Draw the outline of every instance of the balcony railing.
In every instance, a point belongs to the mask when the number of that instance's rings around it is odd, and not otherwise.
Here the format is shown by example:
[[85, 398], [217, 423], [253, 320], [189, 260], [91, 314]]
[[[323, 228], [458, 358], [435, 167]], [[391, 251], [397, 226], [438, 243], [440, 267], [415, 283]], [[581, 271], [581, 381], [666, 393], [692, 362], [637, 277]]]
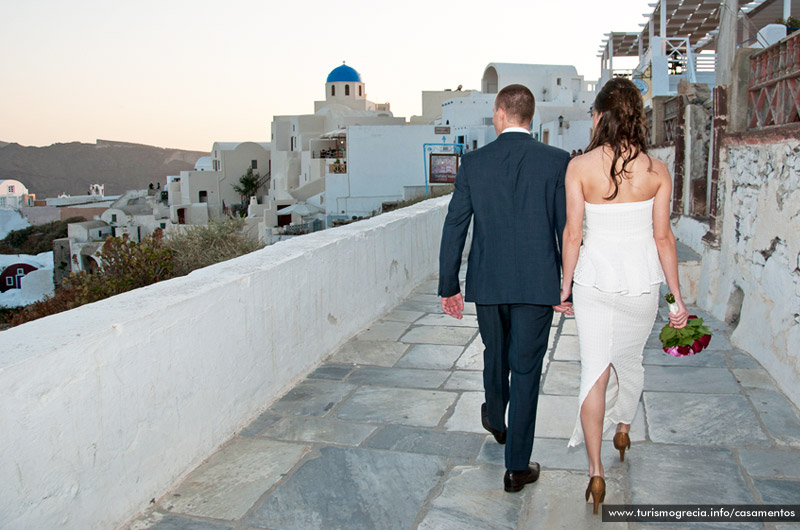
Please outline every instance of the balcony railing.
[[753, 55], [750, 62], [749, 113], [748, 128], [753, 129], [776, 125], [783, 125], [800, 121], [800, 31], [793, 34], [770, 47]]

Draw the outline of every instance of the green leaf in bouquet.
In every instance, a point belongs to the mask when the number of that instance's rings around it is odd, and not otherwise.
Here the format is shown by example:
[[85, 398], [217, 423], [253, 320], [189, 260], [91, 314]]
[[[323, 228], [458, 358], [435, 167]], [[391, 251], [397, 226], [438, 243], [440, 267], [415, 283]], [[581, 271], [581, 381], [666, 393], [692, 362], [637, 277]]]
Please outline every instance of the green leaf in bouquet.
[[667, 325], [662, 330], [659, 337], [662, 342], [666, 344], [667, 341], [677, 338], [677, 330], [671, 326]]
[[672, 293], [668, 293], [665, 295], [665, 299], [669, 305], [670, 304], [675, 303], [675, 298], [673, 294]]

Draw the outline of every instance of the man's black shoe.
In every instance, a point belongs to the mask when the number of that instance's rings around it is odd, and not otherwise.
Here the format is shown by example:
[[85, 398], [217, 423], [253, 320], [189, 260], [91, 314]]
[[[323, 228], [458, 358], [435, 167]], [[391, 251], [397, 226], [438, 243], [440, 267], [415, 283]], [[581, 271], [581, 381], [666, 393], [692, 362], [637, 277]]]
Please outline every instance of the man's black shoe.
[[535, 462], [526, 469], [528, 470], [520, 471], [506, 471], [504, 477], [504, 488], [506, 492], [517, 492], [523, 489], [526, 484], [533, 483], [539, 478], [540, 468], [540, 464]]
[[491, 426], [488, 420], [488, 415], [486, 402], [481, 405], [481, 414], [482, 424], [485, 429], [492, 434], [497, 442], [502, 445], [506, 443], [506, 438], [507, 430], [499, 431]]

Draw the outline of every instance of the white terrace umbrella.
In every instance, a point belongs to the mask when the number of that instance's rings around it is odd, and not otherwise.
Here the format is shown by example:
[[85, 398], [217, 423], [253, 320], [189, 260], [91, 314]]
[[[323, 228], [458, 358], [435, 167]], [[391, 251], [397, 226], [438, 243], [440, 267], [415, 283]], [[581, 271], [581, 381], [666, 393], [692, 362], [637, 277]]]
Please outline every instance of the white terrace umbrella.
[[313, 205], [303, 202], [297, 203], [277, 211], [278, 215], [283, 215], [295, 213], [303, 217], [311, 216], [322, 212], [321, 209]]

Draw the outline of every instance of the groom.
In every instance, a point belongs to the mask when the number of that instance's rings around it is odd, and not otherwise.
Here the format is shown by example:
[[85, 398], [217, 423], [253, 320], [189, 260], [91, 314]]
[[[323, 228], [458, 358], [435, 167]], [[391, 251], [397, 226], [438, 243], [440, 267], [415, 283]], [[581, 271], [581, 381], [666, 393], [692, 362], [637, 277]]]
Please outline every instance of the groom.
[[[506, 444], [504, 491], [519, 491], [539, 478], [539, 463], [530, 464], [541, 373], [554, 311], [564, 312], [568, 304], [560, 305], [560, 247], [566, 216], [564, 177], [570, 157], [567, 152], [535, 141], [529, 133], [535, 105], [533, 94], [523, 85], [508, 85], [497, 94], [493, 111], [493, 123], [498, 136], [494, 142], [463, 156], [443, 230], [440, 253], [439, 294], [444, 312], [461, 320], [464, 303], [460, 290], [459, 271], [468, 228], [472, 219], [474, 226], [466, 279], [466, 300], [476, 303], [479, 330], [484, 344], [484, 378], [485, 400], [481, 411], [483, 427], [501, 444]], [[508, 428], [504, 423], [508, 407]]]

